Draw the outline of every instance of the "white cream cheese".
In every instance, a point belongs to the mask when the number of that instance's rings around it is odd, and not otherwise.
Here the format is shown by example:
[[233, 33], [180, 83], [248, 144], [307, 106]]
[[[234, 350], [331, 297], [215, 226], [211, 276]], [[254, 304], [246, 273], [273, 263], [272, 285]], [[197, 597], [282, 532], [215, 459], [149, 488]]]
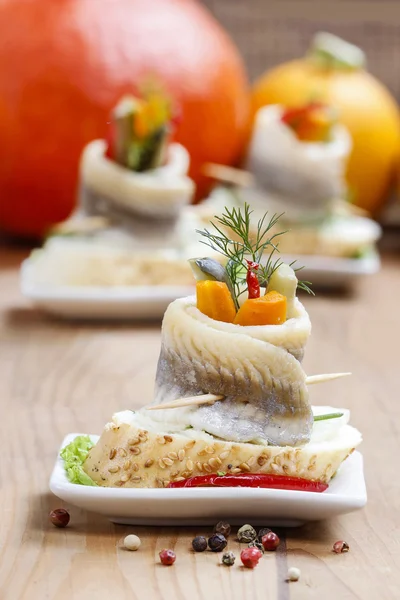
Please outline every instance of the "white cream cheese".
[[[328, 406], [312, 406], [313, 416], [334, 413], [343, 413], [343, 417], [314, 422], [310, 442], [304, 446], [317, 453], [322, 450], [334, 451], [346, 447], [356, 447], [361, 441], [362, 437], [360, 432], [355, 428], [349, 425], [350, 410]], [[156, 432], [161, 434], [178, 433], [190, 439], [203, 439], [210, 442], [215, 438], [206, 432], [187, 427], [184, 416], [175, 422], [168, 421], [154, 420], [150, 412], [145, 407], [137, 412], [127, 410], [113, 414], [112, 422], [106, 425], [106, 429], [118, 427], [125, 424], [142, 428], [152, 432]], [[174, 412], [175, 408], [167, 411]]]

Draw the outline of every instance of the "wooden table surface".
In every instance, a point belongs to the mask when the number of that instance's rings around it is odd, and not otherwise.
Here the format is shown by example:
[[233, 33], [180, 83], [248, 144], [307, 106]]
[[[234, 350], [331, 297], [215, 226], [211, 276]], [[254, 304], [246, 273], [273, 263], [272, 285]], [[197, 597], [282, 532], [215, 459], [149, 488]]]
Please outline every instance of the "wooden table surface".
[[[312, 402], [349, 407], [352, 411], [352, 423], [364, 433], [363, 451], [369, 498], [367, 507], [355, 513], [283, 532], [280, 552], [268, 554], [254, 571], [235, 566], [229, 569], [218, 565], [221, 556], [207, 552], [196, 555], [189, 550], [193, 535], [208, 532], [199, 528], [154, 528], [115, 526], [102, 517], [68, 506], [72, 521], [66, 530], [55, 529], [48, 521], [48, 511], [63, 504], [48, 491], [48, 481], [63, 435], [75, 431], [99, 432], [115, 410], [138, 407], [150, 400], [160, 340], [160, 324], [144, 325], [83, 324], [54, 321], [36, 312], [18, 293], [18, 267], [25, 251], [1, 248], [0, 267], [0, 357], [1, 441], [0, 600], [126, 600], [130, 599], [205, 600], [269, 600], [340, 599], [383, 600], [400, 598], [400, 479], [399, 475], [400, 407], [398, 378], [400, 371], [399, 340], [400, 257], [386, 256], [381, 274], [361, 281], [354, 295], [332, 297], [322, 294], [305, 300], [314, 326], [304, 362], [306, 372], [353, 371], [353, 378], [312, 388]], [[143, 541], [139, 553], [123, 551], [120, 544], [127, 532], [136, 532]], [[158, 551], [164, 547], [174, 548], [178, 558], [174, 567], [162, 567], [158, 562]], [[332, 543], [343, 538], [351, 545], [349, 554], [333, 555]], [[301, 581], [291, 584], [285, 582], [288, 565], [301, 568]], [[232, 539], [228, 547], [239, 553], [239, 544]]]

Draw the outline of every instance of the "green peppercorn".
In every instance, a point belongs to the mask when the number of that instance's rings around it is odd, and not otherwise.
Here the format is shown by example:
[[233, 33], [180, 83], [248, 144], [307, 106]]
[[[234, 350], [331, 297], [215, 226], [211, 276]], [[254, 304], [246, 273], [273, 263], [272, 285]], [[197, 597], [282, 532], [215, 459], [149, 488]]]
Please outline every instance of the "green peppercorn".
[[238, 537], [239, 542], [244, 543], [249, 543], [257, 538], [257, 533], [255, 529], [250, 525], [248, 524], [244, 524], [238, 531], [237, 537]]
[[236, 558], [233, 552], [231, 551], [227, 551], [229, 552], [225, 552], [222, 557], [222, 563], [228, 566], [232, 566], [234, 563]]
[[221, 533], [226, 538], [228, 538], [231, 532], [231, 526], [228, 522], [220, 521], [215, 525], [214, 529], [214, 533]]
[[221, 552], [226, 547], [227, 543], [225, 536], [220, 533], [214, 533], [208, 540], [208, 545], [211, 551], [216, 552]]
[[192, 541], [192, 547], [195, 552], [202, 552], [206, 550], [207, 546], [207, 539], [203, 536], [196, 536]]
[[264, 548], [262, 544], [262, 543], [257, 540], [254, 540], [248, 544], [249, 549], [250, 548], [254, 547], [258, 549], [264, 554]]
[[260, 529], [257, 536], [259, 541], [261, 542], [264, 535], [266, 535], [271, 532], [271, 529], [266, 527], [265, 527], [261, 529]]

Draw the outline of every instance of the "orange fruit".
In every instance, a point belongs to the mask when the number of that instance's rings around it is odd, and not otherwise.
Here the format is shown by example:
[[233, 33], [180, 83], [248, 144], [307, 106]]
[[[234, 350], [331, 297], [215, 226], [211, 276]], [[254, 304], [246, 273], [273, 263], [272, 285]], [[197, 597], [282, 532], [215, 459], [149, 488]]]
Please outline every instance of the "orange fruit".
[[252, 93], [252, 103], [253, 115], [263, 105], [280, 103], [287, 107], [299, 107], [312, 100], [324, 102], [338, 109], [340, 121], [348, 128], [353, 140], [353, 148], [348, 162], [347, 177], [350, 195], [356, 204], [373, 213], [377, 213], [385, 203], [393, 180], [396, 163], [400, 154], [400, 118], [397, 104], [387, 89], [360, 65], [353, 68], [325, 57], [319, 57], [319, 62], [314, 61], [312, 55], [306, 58], [283, 64], [262, 75], [255, 84]]

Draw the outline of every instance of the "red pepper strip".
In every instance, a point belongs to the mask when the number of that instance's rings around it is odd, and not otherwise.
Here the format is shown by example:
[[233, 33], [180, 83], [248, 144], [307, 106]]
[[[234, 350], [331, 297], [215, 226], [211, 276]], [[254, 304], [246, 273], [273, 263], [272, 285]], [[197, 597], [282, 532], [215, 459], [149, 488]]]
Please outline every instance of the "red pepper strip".
[[260, 286], [258, 278], [255, 272], [259, 267], [258, 263], [247, 260], [248, 268], [246, 279], [248, 290], [248, 299], [260, 298]]
[[169, 483], [168, 488], [175, 488], [198, 487], [237, 487], [268, 488], [289, 490], [313, 492], [323, 492], [328, 488], [327, 484], [317, 481], [312, 481], [301, 478], [286, 476], [263, 474], [258, 474], [244, 473], [236, 475], [226, 475], [220, 476], [215, 474], [211, 474], [202, 476], [196, 476], [183, 480]]
[[295, 108], [290, 108], [285, 110], [281, 117], [281, 121], [289, 125], [294, 125], [298, 120], [303, 118], [307, 116], [309, 112], [318, 109], [323, 109], [326, 105], [320, 102], [312, 102], [304, 106]]
[[106, 136], [107, 147], [106, 149], [105, 156], [109, 159], [115, 161], [115, 153], [116, 135], [116, 131], [114, 122], [111, 121], [108, 125]]

